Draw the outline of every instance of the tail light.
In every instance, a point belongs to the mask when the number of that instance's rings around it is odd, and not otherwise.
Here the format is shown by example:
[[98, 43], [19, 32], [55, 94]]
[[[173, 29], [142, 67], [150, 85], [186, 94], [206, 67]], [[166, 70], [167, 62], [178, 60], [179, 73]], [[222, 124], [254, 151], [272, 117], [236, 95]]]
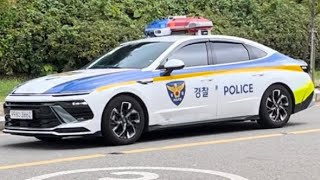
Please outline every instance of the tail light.
[[308, 64], [308, 62], [307, 64], [304, 60], [298, 59], [294, 59], [297, 61], [301, 68], [304, 72], [309, 73], [310, 72], [310, 68]]
[[301, 68], [304, 72], [309, 73], [310, 71], [309, 65], [301, 65]]

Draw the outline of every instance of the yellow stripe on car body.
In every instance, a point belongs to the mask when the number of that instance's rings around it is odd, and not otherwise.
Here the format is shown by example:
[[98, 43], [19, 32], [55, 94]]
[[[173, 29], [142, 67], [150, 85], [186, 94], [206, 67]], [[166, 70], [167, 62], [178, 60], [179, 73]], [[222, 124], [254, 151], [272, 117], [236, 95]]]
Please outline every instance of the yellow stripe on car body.
[[219, 70], [205, 71], [201, 72], [189, 73], [175, 75], [167, 76], [162, 76], [153, 78], [153, 81], [157, 82], [158, 81], [163, 81], [180, 79], [191, 78], [203, 76], [219, 75], [224, 74], [243, 73], [253, 72], [268, 71], [276, 70], [293, 71], [301, 72], [303, 71], [300, 66], [292, 65], [288, 65], [286, 66], [278, 66], [262, 67], [242, 68], [237, 69]]
[[[172, 80], [182, 79], [199, 77], [204, 76], [220, 75], [225, 74], [244, 73], [253, 72], [268, 71], [277, 70], [290, 71], [303, 72], [303, 71], [300, 66], [292, 65], [285, 65], [283, 66], [272, 66], [262, 67], [242, 68], [236, 69], [220, 70], [204, 71], [200, 72], [196, 72], [180, 74], [168, 76], [163, 76], [155, 77], [153, 78], [153, 82], [158, 82]], [[96, 91], [99, 92], [115, 87], [124, 86], [137, 83], [135, 82], [137, 81], [126, 81], [128, 82], [123, 82], [111, 84], [97, 88]]]

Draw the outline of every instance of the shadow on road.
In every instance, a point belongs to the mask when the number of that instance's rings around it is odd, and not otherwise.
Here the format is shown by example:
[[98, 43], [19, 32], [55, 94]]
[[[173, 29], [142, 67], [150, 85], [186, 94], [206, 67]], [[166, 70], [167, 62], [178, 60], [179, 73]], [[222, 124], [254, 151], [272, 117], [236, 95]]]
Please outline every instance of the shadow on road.
[[[260, 128], [260, 126], [255, 122], [226, 122], [224, 123], [217, 123], [201, 125], [198, 125], [190, 127], [181, 127], [173, 128], [145, 133], [139, 141], [140, 142], [157, 141], [169, 139], [176, 139], [197, 136], [201, 136], [219, 134], [224, 134], [245, 131], [264, 131], [265, 129]], [[295, 122], [291, 123], [290, 122], [283, 128], [296, 126], [306, 124], [304, 123], [299, 123]]]
[[[141, 144], [145, 142], [153, 142], [167, 140], [169, 139], [172, 140], [183, 138], [202, 136], [220, 134], [227, 134], [236, 132], [247, 131], [264, 131], [264, 129], [261, 129], [257, 123], [253, 122], [239, 122], [237, 123], [234, 122], [230, 123], [224, 123], [214, 124], [198, 125], [190, 127], [180, 127], [161, 130], [145, 133], [137, 143]], [[72, 138], [70, 139], [65, 139], [60, 141], [54, 142], [44, 142], [34, 139], [34, 141], [31, 141], [15, 143], [2, 145], [2, 147], [8, 148], [25, 149], [32, 149], [55, 150], [82, 149], [97, 148], [106, 146], [100, 138]], [[293, 123], [288, 123], [286, 127], [298, 126], [306, 123], [301, 123], [291, 122]]]

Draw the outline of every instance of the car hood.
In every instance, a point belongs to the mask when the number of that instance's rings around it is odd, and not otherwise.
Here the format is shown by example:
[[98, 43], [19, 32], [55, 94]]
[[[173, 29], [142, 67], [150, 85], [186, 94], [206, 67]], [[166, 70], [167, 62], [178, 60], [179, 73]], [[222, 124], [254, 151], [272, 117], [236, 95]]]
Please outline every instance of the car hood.
[[129, 74], [141, 72], [141, 70], [123, 69], [89, 69], [85, 70], [80, 70], [51, 75], [35, 79], [27, 82], [21, 85], [14, 90], [13, 94], [45, 94], [68, 93], [89, 91], [106, 84], [110, 84], [112, 79], [116, 77], [127, 77], [129, 72]]

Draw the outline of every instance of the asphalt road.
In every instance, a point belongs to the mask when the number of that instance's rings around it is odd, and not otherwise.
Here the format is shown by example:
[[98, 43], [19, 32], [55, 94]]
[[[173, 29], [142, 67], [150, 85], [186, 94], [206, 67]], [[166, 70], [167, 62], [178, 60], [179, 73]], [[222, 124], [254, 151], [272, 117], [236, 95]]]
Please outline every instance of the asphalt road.
[[243, 179], [260, 180], [280, 179], [297, 180], [320, 180], [320, 107], [317, 106], [293, 116], [288, 125], [280, 129], [261, 129], [253, 122], [223, 124], [219, 125], [209, 125], [198, 127], [166, 130], [145, 134], [138, 143], [127, 146], [110, 147], [104, 146], [96, 139], [70, 139], [57, 143], [45, 143], [32, 138], [20, 137], [0, 134], [0, 180], [17, 180], [30, 179], [34, 180], [45, 179], [59, 179], [64, 180], [68, 179], [103, 180], [128, 179], [137, 180], [166, 179], [229, 179], [239, 180]]

